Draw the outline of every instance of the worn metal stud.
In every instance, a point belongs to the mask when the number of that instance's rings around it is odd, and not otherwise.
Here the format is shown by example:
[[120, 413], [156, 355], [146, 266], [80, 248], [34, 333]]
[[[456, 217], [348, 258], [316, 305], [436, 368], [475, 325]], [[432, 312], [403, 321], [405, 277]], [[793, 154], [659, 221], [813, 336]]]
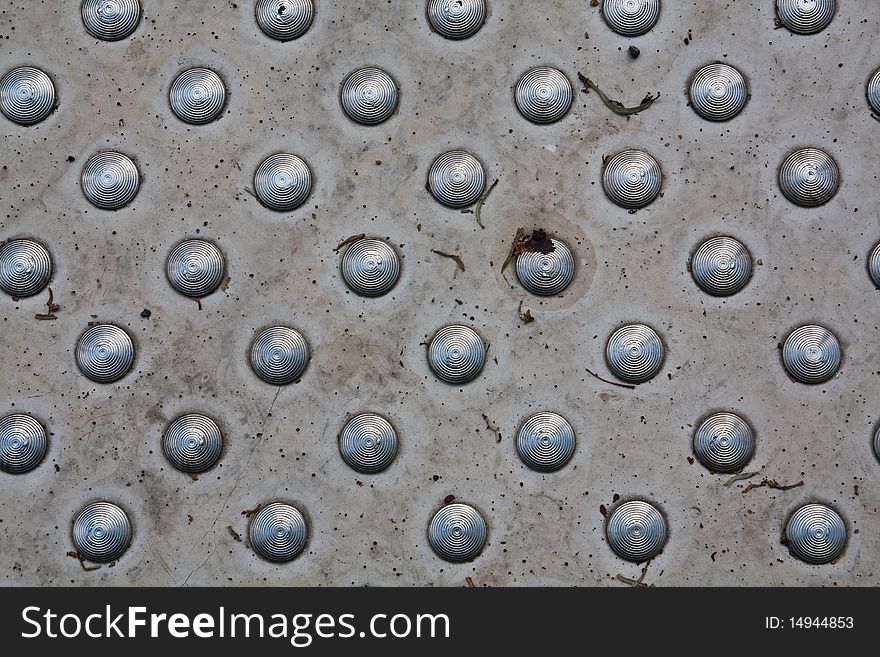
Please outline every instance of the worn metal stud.
[[482, 165], [478, 159], [466, 151], [460, 150], [454, 150], [445, 153], [436, 158], [429, 169], [427, 184], [427, 188], [438, 202], [450, 208], [460, 208], [468, 206], [476, 202], [483, 193], [485, 185], [485, 173]]
[[439, 34], [448, 39], [457, 40], [466, 39], [477, 33], [485, 22], [487, 12], [485, 0], [428, 0], [427, 7], [427, 15], [432, 28]]
[[136, 29], [140, 21], [141, 13], [141, 8], [139, 0], [83, 0], [81, 7], [81, 13], [84, 26], [91, 35], [98, 39], [106, 41], [118, 41], [131, 35]]
[[82, 558], [97, 563], [104, 563], [117, 560], [129, 547], [132, 537], [132, 528], [130, 520], [125, 511], [115, 504], [104, 501], [88, 504], [77, 516], [72, 526], [72, 538], [75, 549]]
[[605, 162], [602, 179], [603, 188], [608, 198], [618, 206], [629, 209], [638, 209], [648, 205], [658, 196], [662, 183], [662, 172], [658, 162], [648, 153], [639, 149], [628, 149], [614, 155]]
[[13, 297], [20, 298], [32, 296], [40, 292], [48, 285], [53, 273], [53, 267], [51, 257], [47, 249], [39, 242], [29, 239], [13, 239], [0, 244], [0, 290]]
[[376, 297], [386, 294], [395, 286], [400, 274], [400, 259], [394, 248], [383, 240], [368, 238], [362, 238], [349, 245], [341, 261], [341, 272], [346, 285], [359, 296]]
[[696, 71], [691, 80], [689, 91], [690, 103], [696, 113], [707, 120], [718, 121], [725, 121], [733, 118], [742, 111], [748, 100], [748, 90], [745, 78], [739, 70], [727, 64], [719, 63], [714, 63], [702, 67]]
[[560, 469], [568, 463], [574, 454], [576, 444], [575, 433], [569, 422], [559, 414], [551, 412], [539, 412], [527, 418], [520, 427], [516, 440], [516, 449], [520, 458], [526, 466], [534, 470], [544, 472], [552, 472]]
[[135, 164], [127, 155], [114, 151], [98, 152], [88, 159], [81, 173], [81, 187], [84, 195], [89, 202], [101, 209], [114, 210], [125, 206], [131, 202], [137, 194], [139, 189], [139, 173]]
[[220, 458], [223, 442], [220, 428], [214, 420], [204, 415], [196, 413], [188, 413], [178, 417], [167, 428], [163, 438], [163, 452], [171, 464], [178, 470], [188, 473], [202, 473], [212, 468]]
[[442, 507], [432, 518], [428, 527], [428, 540], [433, 551], [442, 559], [452, 562], [464, 562], [472, 560], [478, 556], [484, 547], [487, 537], [487, 527], [484, 517], [475, 507], [466, 504], [454, 503]]
[[18, 413], [13, 413], [0, 418], [0, 470], [10, 474], [20, 474], [28, 472], [37, 467], [45, 456], [48, 446], [47, 434], [45, 428], [35, 419], [29, 415]]
[[880, 460], [880, 427], [878, 427], [874, 434], [873, 443], [873, 447], [875, 455]]
[[868, 259], [868, 269], [870, 277], [874, 284], [880, 289], [880, 241], [874, 247], [871, 252]]
[[41, 70], [31, 66], [24, 66], [10, 70], [0, 78], [0, 111], [10, 120], [21, 125], [32, 125], [42, 121], [54, 110], [56, 94], [54, 86], [49, 76]]
[[842, 357], [842, 351], [838, 340], [834, 334], [826, 328], [818, 325], [805, 325], [794, 330], [786, 339], [783, 346], [783, 363], [790, 376], [803, 383], [810, 384], [822, 383], [834, 377], [838, 371]]
[[460, 384], [470, 382], [479, 375], [485, 364], [487, 348], [479, 334], [470, 327], [462, 325], [448, 325], [438, 330], [431, 339], [428, 348], [428, 358], [429, 366], [436, 376], [447, 383]]
[[602, 4], [602, 14], [606, 23], [612, 30], [621, 35], [630, 37], [643, 35], [652, 29], [658, 20], [660, 13], [660, 0], [605, 0]]
[[205, 124], [213, 121], [221, 115], [226, 101], [226, 90], [223, 82], [219, 75], [210, 69], [199, 67], [194, 67], [179, 74], [171, 85], [169, 96], [170, 104], [173, 112], [180, 120], [193, 125]]
[[784, 196], [794, 204], [804, 207], [815, 207], [827, 203], [837, 192], [840, 178], [838, 166], [834, 159], [825, 151], [815, 148], [803, 148], [793, 152], [783, 161], [778, 173], [778, 184]]
[[557, 122], [567, 114], [572, 104], [573, 92], [571, 83], [565, 74], [558, 69], [544, 66], [540, 66], [531, 69], [522, 75], [515, 87], [515, 103], [521, 115], [528, 120], [537, 124], [547, 124]]
[[77, 342], [75, 356], [78, 367], [84, 376], [98, 383], [112, 383], [124, 377], [132, 367], [135, 355], [133, 342], [129, 336], [122, 328], [108, 324], [99, 324], [89, 328], [82, 334]]
[[691, 274], [697, 285], [705, 292], [714, 296], [727, 296], [735, 294], [745, 287], [752, 275], [752, 259], [746, 247], [733, 237], [719, 236], [708, 239], [697, 248], [691, 259]]
[[836, 9], [836, 0], [776, 0], [776, 10], [779, 21], [789, 30], [794, 33], [807, 35], [817, 33], [825, 29], [833, 19]]
[[341, 104], [344, 112], [351, 120], [364, 125], [377, 125], [387, 120], [396, 110], [398, 103], [398, 89], [392, 77], [384, 71], [375, 67], [365, 67], [352, 72], [343, 82], [340, 95]]
[[252, 368], [259, 378], [273, 385], [286, 385], [299, 379], [306, 369], [310, 359], [309, 346], [301, 333], [295, 329], [283, 326], [276, 326], [265, 329], [257, 336], [252, 344], [250, 352], [250, 360]]
[[305, 547], [308, 539], [308, 528], [305, 518], [299, 510], [290, 504], [274, 502], [263, 507], [251, 520], [248, 533], [251, 546], [256, 554], [265, 560], [278, 563], [291, 561], [299, 555]]
[[880, 69], [879, 67], [868, 80], [866, 91], [866, 95], [870, 106], [875, 114], [880, 115]]
[[258, 167], [254, 176], [254, 190], [259, 200], [265, 207], [280, 212], [293, 210], [302, 205], [311, 193], [312, 187], [312, 174], [306, 162], [298, 156], [288, 153], [277, 153], [266, 158]]
[[362, 473], [377, 473], [387, 468], [395, 458], [398, 446], [398, 438], [395, 429], [386, 418], [376, 413], [366, 412], [355, 415], [347, 422], [339, 437], [339, 447], [342, 458], [352, 469]]
[[187, 239], [175, 246], [169, 254], [166, 264], [166, 275], [169, 282], [176, 291], [184, 295], [196, 298], [207, 296], [216, 290], [225, 278], [225, 261], [222, 253], [216, 245], [204, 239]]
[[842, 517], [834, 510], [826, 505], [812, 503], [799, 507], [790, 518], [785, 529], [785, 535], [789, 549], [793, 556], [807, 563], [817, 565], [828, 563], [838, 558], [843, 551], [847, 538], [847, 529]]
[[609, 337], [606, 347], [606, 362], [611, 372], [619, 379], [632, 383], [640, 383], [650, 380], [661, 370], [665, 355], [664, 345], [655, 329], [643, 324], [631, 324], [620, 327]]
[[255, 15], [258, 26], [270, 38], [280, 41], [287, 41], [299, 38], [307, 32], [314, 20], [315, 10], [313, 0], [257, 0], [255, 7]]
[[729, 412], [719, 412], [709, 416], [701, 422], [694, 433], [693, 444], [694, 453], [702, 464], [711, 471], [725, 473], [735, 472], [743, 468], [753, 457], [755, 450], [755, 436], [749, 424], [740, 416]]
[[550, 296], [558, 294], [565, 290], [574, 278], [575, 270], [574, 258], [568, 246], [560, 240], [553, 238], [549, 238], [553, 248], [550, 252], [527, 251], [519, 254], [516, 260], [516, 274], [521, 285], [532, 294], [543, 296]]
[[667, 539], [668, 531], [666, 520], [659, 510], [648, 502], [637, 500], [622, 503], [611, 513], [606, 525], [606, 537], [611, 548], [621, 559], [638, 563], [654, 558], [662, 549]]

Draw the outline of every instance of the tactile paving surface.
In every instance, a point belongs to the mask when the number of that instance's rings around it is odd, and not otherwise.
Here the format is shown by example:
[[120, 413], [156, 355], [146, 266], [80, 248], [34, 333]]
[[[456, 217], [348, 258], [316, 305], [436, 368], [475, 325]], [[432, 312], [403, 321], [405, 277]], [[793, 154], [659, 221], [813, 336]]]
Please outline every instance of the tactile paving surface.
[[[289, 3], [315, 11], [311, 20], [263, 4], [291, 29], [275, 38], [258, 25], [255, 2], [143, 0], [132, 33], [110, 42], [89, 34], [79, 0], [2, 2], [0, 6], [0, 76], [23, 66], [46, 73], [53, 94], [10, 84], [0, 120], [0, 240], [30, 239], [44, 246], [52, 262], [49, 286], [31, 297], [0, 296], [0, 416], [30, 415], [46, 430], [46, 454], [32, 470], [0, 474], [0, 583], [23, 585], [466, 585], [625, 585], [641, 576], [647, 585], [878, 585], [880, 463], [874, 447], [880, 413], [878, 290], [868, 264], [880, 234], [876, 145], [880, 130], [869, 103], [869, 80], [880, 65], [880, 5], [872, 0], [839, 2], [828, 26], [813, 35], [778, 28], [775, 0], [663, 4], [641, 36], [622, 36], [586, 0], [547, 2], [539, 13], [525, 4], [487, 0], [485, 22], [466, 39], [445, 38], [433, 29], [423, 1]], [[754, 453], [741, 472], [719, 474], [696, 459], [694, 441], [699, 423], [718, 413], [735, 413], [753, 432]], [[800, 326], [822, 326], [838, 338], [840, 361], [826, 381], [804, 386], [786, 372], [781, 345]], [[616, 328], [648, 325], [662, 340], [662, 368], [649, 381], [629, 383], [608, 370], [605, 345]], [[706, 120], [688, 103], [695, 72], [712, 63], [730, 64], [743, 75], [749, 97], [739, 113], [723, 122]], [[811, 208], [789, 201], [779, 187], [780, 167], [790, 153], [818, 148], [836, 162], [835, 192]], [[751, 260], [751, 277], [733, 294], [715, 297], [696, 284], [710, 270], [690, 270], [699, 246], [720, 235], [737, 240]], [[577, 439], [564, 467], [531, 469], [516, 449], [522, 422], [540, 413], [563, 416]], [[339, 435], [352, 417], [378, 412], [398, 440], [386, 468], [365, 474], [343, 460]], [[426, 187], [432, 162], [451, 150], [472, 153], [484, 170], [483, 192], [470, 206], [447, 208]], [[125, 154], [137, 174], [137, 193], [114, 212], [94, 206], [85, 195], [81, 176], [90, 157], [108, 152]], [[121, 328], [133, 363], [115, 382], [92, 382], [77, 366], [77, 340], [95, 325]], [[357, 294], [342, 277], [342, 259], [365, 239], [387, 244], [399, 260], [395, 284], [382, 296]], [[169, 256], [185, 240], [203, 240], [223, 254], [208, 296], [178, 294], [166, 273]], [[207, 417], [217, 426], [207, 472], [183, 473], [166, 458], [163, 441], [176, 418]], [[548, 236], [569, 246], [572, 280], [557, 295], [534, 295], [518, 282], [516, 257], [549, 249]], [[658, 162], [650, 180], [624, 180], [633, 189], [660, 187], [650, 203], [614, 204], [602, 186], [607, 159], [634, 148]], [[445, 383], [429, 366], [429, 350], [436, 332], [455, 325], [473, 328], [483, 345], [449, 342], [445, 365], [486, 361], [469, 383]], [[560, 71], [559, 88], [535, 85], [533, 108], [558, 107], [549, 123], [529, 121], [514, 97], [517, 81], [539, 67]], [[639, 500], [651, 503], [653, 521], [609, 528], [611, 516]], [[347, 98], [341, 83], [362, 69], [385, 71], [391, 85], [363, 84]], [[260, 164], [284, 152], [298, 156], [307, 168], [274, 167], [255, 190]], [[256, 337], [274, 326], [296, 329], [296, 336], [265, 344], [251, 359]], [[446, 523], [450, 539], [431, 520], [465, 508], [485, 522]], [[789, 523], [801, 508], [818, 509], [834, 523]], [[81, 511], [105, 509], [95, 531], [73, 526]], [[173, 81], [190, 69], [213, 74], [172, 94]], [[272, 210], [263, 182], [297, 198]], [[657, 91], [661, 98], [633, 116], [619, 112]], [[116, 343], [82, 354], [117, 362]], [[581, 92], [580, 72], [607, 95]], [[209, 271], [192, 257], [191, 275]], [[801, 189], [816, 187], [807, 167]], [[115, 560], [90, 570], [89, 558]], [[710, 261], [713, 272], [735, 255]]]

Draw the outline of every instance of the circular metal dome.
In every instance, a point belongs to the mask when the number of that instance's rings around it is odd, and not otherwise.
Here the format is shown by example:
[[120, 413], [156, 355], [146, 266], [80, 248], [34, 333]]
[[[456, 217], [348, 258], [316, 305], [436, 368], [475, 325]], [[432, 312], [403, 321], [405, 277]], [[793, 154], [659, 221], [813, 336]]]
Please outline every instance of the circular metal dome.
[[839, 184], [839, 169], [834, 159], [825, 151], [815, 148], [803, 148], [793, 152], [783, 162], [778, 173], [778, 183], [781, 191], [789, 201], [803, 207], [813, 207], [825, 204], [836, 194]]
[[631, 324], [620, 327], [609, 337], [606, 347], [606, 361], [610, 370], [617, 378], [630, 383], [640, 383], [650, 380], [660, 371], [664, 360], [665, 352], [661, 339], [655, 330], [644, 324]]
[[527, 251], [518, 255], [516, 261], [516, 275], [523, 288], [533, 294], [543, 296], [550, 296], [558, 294], [565, 290], [574, 278], [575, 270], [575, 264], [573, 256], [568, 246], [563, 242], [554, 238], [549, 238], [554, 250], [546, 254], [535, 251]]
[[876, 114], [880, 115], [880, 68], [878, 68], [870, 78], [868, 81], [866, 92], [867, 98], [871, 107]]
[[168, 426], [163, 439], [163, 452], [171, 464], [178, 470], [188, 473], [202, 473], [212, 468], [219, 459], [223, 444], [220, 428], [214, 420], [202, 414], [190, 413], [179, 416]]
[[602, 182], [605, 193], [611, 201], [621, 207], [629, 209], [638, 209], [648, 205], [659, 195], [662, 182], [662, 173], [658, 162], [648, 153], [639, 149], [628, 149], [618, 153], [606, 161], [603, 173]]
[[130, 337], [124, 330], [114, 325], [100, 324], [87, 329], [80, 337], [77, 343], [75, 356], [78, 367], [84, 376], [98, 383], [112, 383], [124, 377], [134, 364], [134, 346]]
[[207, 296], [216, 290], [223, 281], [225, 274], [225, 263], [223, 255], [219, 248], [211, 242], [201, 239], [187, 239], [175, 246], [169, 254], [166, 264], [166, 275], [169, 282], [176, 291], [187, 296], [197, 298]]
[[733, 118], [742, 111], [748, 100], [748, 91], [746, 81], [741, 72], [732, 66], [720, 63], [714, 63], [703, 67], [697, 70], [691, 80], [689, 92], [691, 106], [698, 115], [708, 120], [717, 121], [725, 121]]
[[874, 247], [870, 254], [868, 267], [870, 276], [872, 280], [877, 287], [880, 287], [880, 241]]
[[873, 442], [873, 447], [875, 455], [880, 460], [880, 427], [875, 431]]
[[139, 189], [139, 172], [134, 162], [124, 154], [114, 151], [98, 152], [88, 159], [82, 171], [81, 178], [81, 185], [83, 193], [87, 200], [98, 208], [110, 210], [118, 209], [127, 205], [134, 199]]
[[123, 39], [131, 35], [139, 24], [141, 13], [140, 0], [83, 0], [81, 7], [82, 20], [88, 32], [97, 39], [108, 41], [115, 41]]
[[312, 174], [306, 162], [296, 155], [285, 153], [277, 153], [266, 158], [258, 167], [254, 176], [254, 190], [259, 200], [265, 207], [277, 211], [291, 211], [302, 205], [311, 193], [312, 187]]
[[797, 558], [807, 563], [816, 565], [828, 563], [836, 559], [843, 551], [847, 538], [847, 530], [843, 519], [836, 511], [825, 505], [812, 503], [805, 505], [796, 510], [787, 523], [785, 534], [790, 552]]
[[790, 376], [803, 383], [812, 384], [822, 383], [832, 378], [838, 371], [842, 356], [841, 347], [835, 335], [826, 328], [816, 325], [805, 325], [794, 330], [786, 339], [783, 346], [783, 363]]
[[72, 536], [74, 547], [81, 557], [95, 563], [104, 563], [116, 560], [128, 549], [132, 538], [132, 526], [127, 514], [118, 506], [112, 503], [102, 501], [87, 505], [78, 515], [73, 523]]
[[430, 341], [428, 349], [428, 359], [430, 368], [436, 376], [447, 383], [460, 384], [470, 382], [479, 375], [485, 364], [487, 348], [479, 334], [470, 327], [462, 325], [448, 325], [438, 330]]
[[719, 236], [708, 239], [699, 246], [691, 258], [691, 274], [697, 285], [705, 292], [714, 296], [730, 296], [742, 290], [750, 280], [752, 273], [752, 262], [750, 254], [744, 245], [733, 237]]
[[606, 536], [611, 549], [622, 559], [638, 563], [654, 558], [662, 549], [667, 539], [668, 531], [665, 519], [658, 509], [645, 501], [630, 501], [622, 504], [613, 511], [608, 519], [606, 527]]
[[363, 238], [351, 244], [347, 249], [341, 260], [341, 272], [346, 285], [359, 296], [376, 297], [386, 294], [395, 286], [400, 274], [400, 260], [394, 248], [381, 239]]
[[305, 519], [298, 509], [288, 504], [277, 502], [273, 502], [262, 508], [252, 519], [249, 528], [249, 540], [254, 551], [259, 557], [272, 562], [287, 562], [297, 557], [304, 550], [308, 537], [308, 529]]
[[396, 110], [398, 103], [398, 90], [394, 81], [388, 73], [376, 67], [366, 67], [353, 71], [343, 82], [340, 98], [343, 110], [350, 119], [360, 124], [367, 125], [375, 125], [386, 121]]
[[465, 562], [476, 558], [484, 547], [487, 536], [487, 526], [485, 520], [478, 510], [468, 504], [453, 503], [443, 507], [433, 516], [428, 528], [428, 540], [433, 551], [442, 559], [452, 562]]
[[485, 22], [487, 13], [485, 0], [428, 0], [427, 7], [427, 15], [432, 28], [439, 34], [447, 39], [458, 40], [469, 38], [478, 32]]
[[813, 34], [821, 31], [829, 25], [835, 15], [836, 5], [836, 0], [777, 0], [776, 5], [777, 14], [780, 21], [786, 28], [795, 33], [802, 34]]
[[306, 369], [310, 358], [310, 352], [307, 342], [301, 333], [295, 329], [283, 326], [276, 326], [265, 329], [257, 336], [252, 345], [250, 355], [251, 366], [259, 378], [273, 385], [286, 385], [299, 379]]
[[39, 465], [45, 456], [48, 446], [47, 434], [43, 426], [31, 416], [19, 413], [13, 413], [0, 418], [0, 470], [12, 474], [19, 474], [29, 472]]
[[307, 32], [313, 22], [315, 11], [312, 0], [257, 0], [255, 7], [255, 15], [258, 26], [270, 38], [280, 41], [286, 41], [299, 38]]
[[430, 168], [428, 175], [428, 189], [437, 201], [450, 208], [460, 208], [468, 206], [476, 202], [483, 193], [485, 186], [485, 173], [482, 165], [476, 157], [463, 150], [454, 150], [445, 153], [436, 158]]
[[56, 94], [54, 86], [48, 75], [39, 69], [27, 65], [10, 70], [0, 78], [0, 111], [10, 120], [21, 125], [32, 125], [42, 121], [54, 110]]
[[720, 412], [711, 415], [703, 420], [695, 431], [693, 442], [694, 452], [701, 463], [712, 472], [729, 473], [741, 470], [753, 457], [755, 449], [755, 438], [752, 429], [744, 419], [734, 413]]
[[660, 11], [660, 0], [604, 0], [602, 7], [602, 14], [606, 23], [612, 30], [621, 35], [630, 37], [642, 35], [651, 30], [659, 19]]
[[22, 298], [35, 295], [44, 289], [52, 278], [53, 268], [51, 258], [47, 249], [39, 242], [29, 239], [14, 239], [0, 245], [0, 290], [13, 297]]
[[379, 414], [368, 412], [353, 416], [346, 424], [339, 437], [339, 447], [342, 458], [349, 467], [361, 473], [377, 473], [387, 468], [396, 456], [398, 444], [397, 433], [389, 421]]
[[540, 66], [529, 70], [521, 76], [515, 87], [515, 103], [521, 115], [528, 120], [537, 124], [549, 124], [560, 120], [567, 114], [572, 104], [573, 94], [572, 86], [569, 80], [563, 72], [555, 68]]
[[180, 73], [171, 85], [169, 96], [171, 108], [174, 113], [180, 120], [193, 125], [205, 124], [213, 121], [219, 117], [225, 104], [226, 96], [226, 90], [223, 82], [217, 73], [209, 69], [201, 67], [195, 67]]
[[576, 443], [574, 430], [566, 419], [557, 413], [549, 412], [539, 412], [526, 419], [521, 426], [517, 435], [516, 444], [517, 453], [525, 465], [534, 470], [544, 472], [552, 472], [560, 469], [568, 463], [574, 454]]

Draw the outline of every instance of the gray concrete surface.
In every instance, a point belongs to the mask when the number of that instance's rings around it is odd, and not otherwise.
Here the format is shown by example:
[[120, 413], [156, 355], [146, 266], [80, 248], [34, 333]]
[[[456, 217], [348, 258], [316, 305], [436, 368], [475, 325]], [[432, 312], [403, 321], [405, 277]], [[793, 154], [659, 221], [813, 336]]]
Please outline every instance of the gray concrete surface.
[[[264, 37], [253, 22], [252, 3], [144, 1], [144, 19], [131, 39], [102, 43], [84, 33], [76, 0], [0, 3], [0, 69], [34, 63], [53, 76], [61, 106], [45, 123], [27, 129], [0, 120], [0, 239], [24, 234], [43, 240], [53, 253], [58, 321], [35, 321], [47, 297], [1, 302], [0, 412], [30, 412], [51, 428], [50, 454], [29, 475], [0, 477], [0, 582], [9, 585], [465, 585], [614, 585], [641, 570], [616, 558], [606, 544], [600, 504], [611, 507], [616, 496], [651, 498], [667, 513], [671, 537], [644, 580], [655, 585], [878, 585], [880, 467], [869, 446], [878, 418], [878, 292], [867, 278], [866, 255], [879, 237], [877, 145], [880, 125], [869, 117], [863, 85], [879, 64], [880, 5], [872, 0], [846, 0], [828, 30], [809, 38], [774, 29], [773, 0], [666, 3], [656, 29], [637, 40], [616, 36], [586, 0], [539, 3], [490, 2], [490, 19], [477, 37], [455, 44], [430, 33], [421, 2], [317, 2], [316, 22], [302, 39], [282, 45]], [[578, 93], [571, 114], [551, 127], [527, 124], [512, 103], [512, 86], [523, 71], [536, 64], [558, 65], [575, 82], [579, 70], [627, 104], [660, 90], [662, 100], [632, 120], [612, 115], [594, 94]], [[715, 409], [737, 409], [753, 423], [759, 444], [750, 469], [799, 489], [749, 491], [688, 462], [695, 421]], [[517, 227], [547, 229], [572, 244], [579, 266], [575, 284], [559, 298], [540, 300], [504, 280], [499, 270]], [[661, 376], [631, 392], [595, 380], [586, 368], [604, 375], [603, 342], [616, 325], [633, 319], [658, 327], [669, 351]], [[431, 158], [459, 145], [476, 153], [499, 184], [483, 208], [484, 231], [470, 215], [438, 206], [423, 188]], [[118, 502], [134, 519], [134, 542], [117, 564], [88, 573], [71, 557], [70, 522], [83, 503], [101, 498]], [[284, 566], [262, 562], [227, 529], [246, 535], [245, 510], [274, 499], [295, 501], [310, 519], [311, 539], [302, 557]], [[404, 257], [401, 284], [387, 297], [367, 301], [347, 292], [338, 270], [337, 242], [361, 231], [389, 239]], [[807, 499], [830, 503], [844, 515], [851, 535], [845, 552], [835, 564], [811, 567], [795, 560], [779, 542], [786, 516]], [[744, 241], [760, 265], [746, 290], [724, 301], [701, 294], [687, 272], [688, 255], [704, 236], [729, 233]], [[492, 345], [484, 376], [466, 387], [447, 387], [430, 376], [422, 343], [437, 327], [454, 320], [473, 324]], [[227, 443], [219, 467], [195, 481], [165, 463], [159, 444], [164, 426], [183, 411], [204, 411], [220, 421]], [[178, 239], [198, 235], [218, 241], [227, 256], [231, 284], [198, 305], [169, 290], [163, 260]], [[392, 417], [403, 443], [395, 464], [380, 476], [358, 475], [342, 464], [335, 441], [346, 415], [368, 408]], [[804, 211], [783, 200], [775, 183], [776, 168], [790, 148], [822, 146], [840, 161], [843, 186], [828, 206]], [[599, 183], [602, 157], [629, 145], [648, 149], [664, 167], [663, 197], [633, 215], [608, 203]], [[260, 382], [247, 367], [246, 352], [254, 331], [276, 322], [297, 326], [313, 345], [312, 364], [299, 384], [277, 389]], [[796, 384], [785, 375], [776, 346], [793, 326], [820, 321], [838, 334], [846, 352], [840, 377], [814, 388]], [[452, 566], [433, 556], [425, 537], [427, 521], [448, 494], [479, 507], [490, 523], [489, 545], [475, 562]], [[134, 335], [138, 352], [135, 370], [117, 385], [93, 385], [78, 373], [72, 356], [76, 338], [92, 319], [119, 323]], [[564, 413], [578, 433], [578, 450], [568, 467], [550, 476], [530, 472], [516, 458], [512, 437], [521, 419], [540, 408]], [[725, 125], [702, 121], [687, 107], [686, 82], [695, 68], [714, 59], [733, 63], [749, 76], [752, 98], [742, 115]], [[277, 149], [298, 153], [310, 163], [317, 183], [307, 205], [287, 215], [266, 211], [246, 192], [259, 161]], [[114, 213], [91, 208], [78, 189], [81, 165], [96, 150], [113, 147], [135, 156], [143, 177], [141, 191], [131, 206]], [[370, 63], [392, 72], [401, 90], [400, 110], [388, 123], [370, 129], [347, 122], [338, 105], [339, 83], [349, 71]], [[214, 124], [190, 128], [172, 117], [166, 93], [176, 72], [198, 63], [219, 70], [229, 87], [228, 112]], [[430, 249], [459, 253], [468, 269], [462, 275]], [[516, 314], [521, 300], [537, 320], [523, 325]], [[500, 444], [481, 418], [484, 412], [501, 428]], [[635, 62], [625, 54], [630, 43], [642, 48]]]

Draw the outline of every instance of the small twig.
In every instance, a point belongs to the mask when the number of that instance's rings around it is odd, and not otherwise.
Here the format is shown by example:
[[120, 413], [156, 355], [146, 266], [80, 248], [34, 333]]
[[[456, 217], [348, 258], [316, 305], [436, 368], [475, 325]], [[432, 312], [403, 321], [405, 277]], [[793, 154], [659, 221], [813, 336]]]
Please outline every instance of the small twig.
[[615, 579], [634, 587], [644, 587], [648, 586], [644, 581], [648, 568], [651, 562], [650, 558], [641, 570], [641, 573], [639, 577], [635, 579], [618, 574]]
[[630, 384], [626, 384], [613, 381], [604, 378], [595, 372], [587, 368], [586, 371], [594, 377], [599, 380], [605, 383], [619, 387], [629, 389], [635, 389], [637, 385]]
[[459, 270], [463, 272], [465, 271], [465, 266], [461, 257], [455, 254], [451, 254], [437, 250], [433, 249], [431, 251], [436, 254], [446, 258], [454, 260]]
[[343, 240], [335, 247], [334, 252], [338, 253], [341, 249], [350, 244], [364, 238], [366, 234], [362, 233], [361, 234], [353, 235]]
[[258, 503], [254, 508], [246, 510], [241, 512], [241, 514], [248, 518], [260, 511], [262, 507], [262, 503]]
[[757, 484], [753, 483], [748, 485], [742, 492], [744, 494], [754, 489], [766, 487], [782, 491], [785, 491], [805, 485], [803, 480], [802, 480], [794, 484], [788, 485], [781, 485], [774, 480], [766, 478]]
[[[485, 229], [485, 225], [481, 222], [481, 210], [484, 203], [499, 181], [497, 178], [494, 181], [479, 199], [476, 203], [474, 210], [476, 223], [483, 229]], [[463, 210], [463, 214], [469, 210]]]
[[511, 245], [510, 251], [501, 268], [502, 277], [504, 277], [504, 271], [517, 254], [517, 250], [518, 246], [525, 237], [525, 230], [522, 228], [518, 228]]
[[660, 96], [659, 92], [655, 95], [648, 93], [641, 102], [640, 104], [634, 107], [626, 107], [621, 102], [611, 99], [591, 80], [579, 72], [578, 76], [581, 82], [584, 86], [583, 92], [588, 93], [590, 89], [594, 90], [599, 96], [604, 105], [619, 115], [628, 117], [643, 111], [652, 105]]
[[475, 585], [473, 579], [469, 576], [466, 577], [466, 582], [468, 587], [471, 588], [475, 587]]
[[48, 288], [49, 297], [47, 303], [48, 313], [51, 314], [59, 310], [61, 305], [54, 303], [54, 295], [51, 287]]
[[502, 435], [500, 431], [496, 425], [491, 421], [487, 414], [483, 413], [482, 416], [486, 424], [487, 428], [495, 433], [496, 437], [496, 443], [502, 443]]
[[52, 314], [37, 313], [36, 315], [35, 313], [35, 319], [40, 320], [55, 320], [59, 318], [56, 315]]
[[245, 188], [244, 186], [244, 191], [249, 194], [255, 198], [257, 198], [256, 194], [253, 190], [246, 186]]
[[232, 538], [237, 542], [242, 542], [242, 539], [240, 535], [235, 531], [231, 525], [227, 525], [227, 529]]
[[523, 302], [521, 301], [519, 302], [518, 313], [519, 319], [523, 322], [527, 324], [533, 322], [535, 318], [531, 315], [530, 309], [523, 310]]
[[68, 557], [76, 558], [79, 562], [83, 571], [88, 572], [96, 571], [101, 568], [100, 564], [92, 566], [85, 566], [85, 559], [79, 552], [75, 551], [68, 551], [67, 554]]
[[738, 481], [745, 480], [753, 477], [759, 474], [759, 472], [751, 472], [741, 473], [736, 475], [732, 477], [726, 482], [724, 484], [725, 487], [729, 487], [733, 484]]

